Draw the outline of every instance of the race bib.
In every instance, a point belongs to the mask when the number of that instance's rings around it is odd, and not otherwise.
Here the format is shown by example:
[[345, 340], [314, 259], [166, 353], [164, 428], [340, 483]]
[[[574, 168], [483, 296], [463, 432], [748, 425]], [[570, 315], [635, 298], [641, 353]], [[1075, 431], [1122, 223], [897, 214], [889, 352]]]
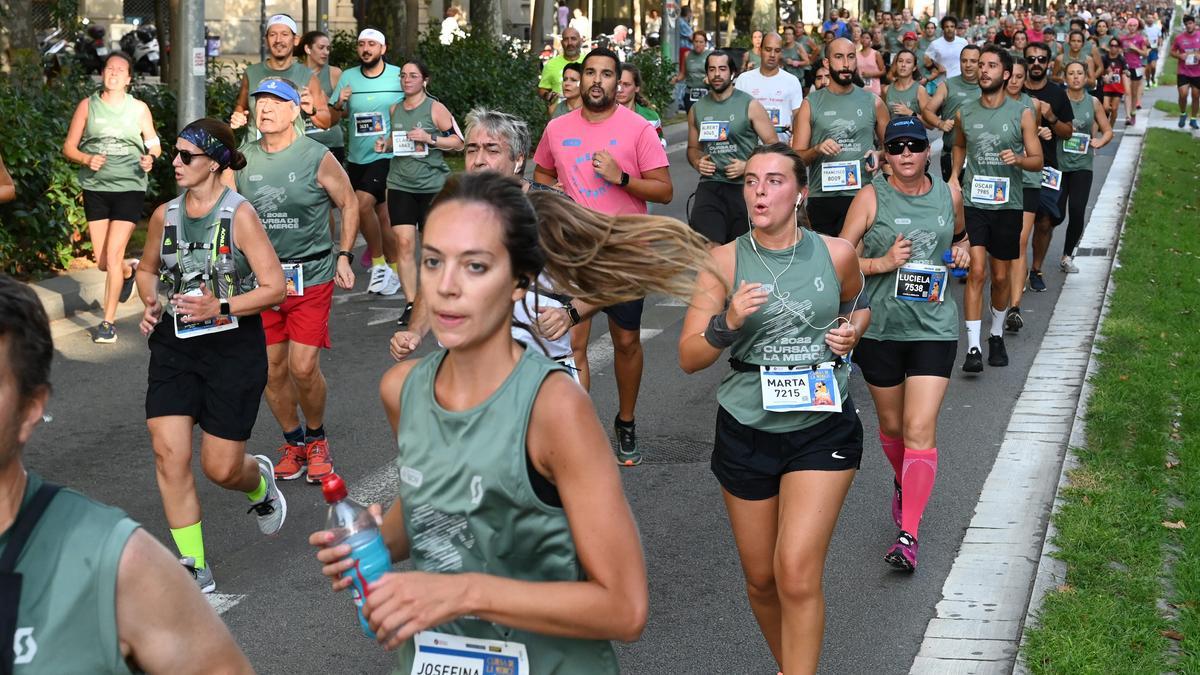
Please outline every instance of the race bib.
[[1091, 138], [1088, 134], [1078, 133], [1073, 133], [1071, 138], [1062, 140], [1062, 148], [1064, 152], [1074, 154], [1085, 154], [1089, 151]]
[[772, 125], [778, 130], [784, 129], [786, 125], [782, 124], [782, 113], [780, 109], [776, 108], [766, 108], [769, 117]]
[[1185, 65], [1190, 66], [1195, 66], [1200, 60], [1200, 56], [1194, 53], [1190, 53], [1185, 55]]
[[[203, 321], [185, 321], [177, 311], [173, 313], [175, 337], [182, 339], [190, 338], [202, 335], [218, 333], [238, 328], [238, 318], [231, 315], [222, 315]], [[202, 296], [201, 289], [195, 289], [184, 294], [191, 296]]]
[[421, 631], [414, 634], [415, 656], [410, 675], [448, 675], [458, 673], [476, 675], [529, 675], [529, 661], [526, 648], [521, 643], [469, 638], [430, 631]]
[[906, 263], [897, 270], [894, 297], [900, 300], [919, 302], [940, 302], [944, 301], [947, 276], [947, 267], [914, 263]]
[[1110, 84], [1119, 84], [1121, 81], [1121, 75], [1116, 73], [1106, 75], [1104, 79], [1105, 83]]
[[428, 146], [423, 143], [418, 143], [408, 138], [406, 130], [392, 131], [393, 156], [400, 157], [424, 157], [428, 156]]
[[1139, 78], [1145, 77], [1144, 76], [1145, 69], [1142, 67], [1138, 67], [1134, 69], [1135, 76]]
[[699, 136], [699, 141], [704, 142], [728, 141], [729, 123], [724, 121], [705, 121], [700, 123]]
[[839, 389], [832, 364], [823, 364], [815, 368], [811, 366], [760, 366], [760, 379], [764, 410], [771, 412], [841, 412], [842, 408]]
[[689, 92], [689, 97], [690, 101], [694, 102], [700, 100], [707, 93], [707, 89], [703, 88], [692, 88]]
[[304, 296], [304, 272], [302, 263], [281, 263], [285, 281], [286, 296]]
[[1042, 179], [1041, 186], [1047, 188], [1058, 191], [1061, 185], [1062, 171], [1048, 166], [1043, 168], [1042, 173]]
[[1005, 177], [982, 176], [977, 175], [972, 178], [971, 189], [971, 202], [994, 205], [1002, 205], [1008, 203], [1010, 194], [1009, 183], [1009, 178]]
[[860, 189], [862, 182], [860, 161], [856, 160], [837, 162], [829, 162], [822, 164], [821, 173], [821, 183], [823, 191], [850, 190], [856, 190]]
[[355, 137], [381, 135], [385, 133], [385, 128], [383, 114], [379, 112], [362, 112], [354, 114]]
[[1062, 32], [1056, 32], [1056, 40], [1061, 43], [1067, 41], [1067, 34]]

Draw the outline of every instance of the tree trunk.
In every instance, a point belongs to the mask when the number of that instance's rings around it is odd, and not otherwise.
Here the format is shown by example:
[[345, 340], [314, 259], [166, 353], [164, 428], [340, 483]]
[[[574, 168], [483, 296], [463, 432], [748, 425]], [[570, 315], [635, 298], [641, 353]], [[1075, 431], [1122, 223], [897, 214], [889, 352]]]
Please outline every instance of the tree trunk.
[[155, 25], [160, 47], [160, 78], [161, 82], [167, 83], [168, 88], [178, 94], [179, 90], [179, 84], [173, 76], [175, 71], [176, 45], [172, 45], [171, 30], [173, 22], [168, 19], [177, 15], [180, 9], [180, 0], [155, 0], [154, 4], [155, 18]]
[[501, 0], [472, 0], [470, 10], [471, 14], [470, 21], [472, 32], [476, 34], [485, 33], [495, 36], [503, 35]]
[[301, 22], [301, 34], [307, 33], [310, 29], [310, 0], [301, 0], [301, 13], [302, 17]]
[[22, 60], [36, 61], [38, 47], [33, 24], [33, 12], [31, 0], [0, 0], [0, 16], [4, 17], [3, 25], [0, 29], [0, 67], [7, 73], [13, 64]]

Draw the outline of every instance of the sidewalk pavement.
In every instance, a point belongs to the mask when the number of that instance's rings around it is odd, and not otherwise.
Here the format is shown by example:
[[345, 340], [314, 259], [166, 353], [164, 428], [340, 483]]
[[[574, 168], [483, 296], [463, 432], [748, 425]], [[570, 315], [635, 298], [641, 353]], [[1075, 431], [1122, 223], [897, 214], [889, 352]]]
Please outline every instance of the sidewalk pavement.
[[[95, 267], [67, 273], [30, 284], [42, 303], [51, 322], [88, 313], [102, 311], [106, 274]], [[135, 292], [128, 301], [119, 305], [118, 317], [142, 311], [142, 305]]]

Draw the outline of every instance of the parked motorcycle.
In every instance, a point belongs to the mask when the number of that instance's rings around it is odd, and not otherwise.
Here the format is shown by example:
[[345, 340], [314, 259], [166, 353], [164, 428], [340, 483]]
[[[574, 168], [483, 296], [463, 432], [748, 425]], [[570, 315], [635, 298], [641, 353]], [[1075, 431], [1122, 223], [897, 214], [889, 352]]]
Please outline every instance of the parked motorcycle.
[[122, 37], [119, 44], [121, 49], [134, 62], [134, 72], [147, 75], [156, 76], [160, 74], [160, 54], [156, 28], [153, 24], [142, 24]]
[[105, 42], [106, 30], [103, 26], [95, 25], [87, 25], [83, 32], [76, 37], [74, 45], [75, 56], [84, 74], [99, 74], [110, 51]]

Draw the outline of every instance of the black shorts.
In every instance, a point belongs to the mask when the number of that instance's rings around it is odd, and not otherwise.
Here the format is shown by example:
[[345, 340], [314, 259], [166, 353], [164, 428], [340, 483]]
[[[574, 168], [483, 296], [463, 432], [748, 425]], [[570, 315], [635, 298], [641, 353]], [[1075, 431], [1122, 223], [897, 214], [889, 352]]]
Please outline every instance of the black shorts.
[[414, 193], [388, 188], [387, 193], [387, 202], [390, 224], [394, 226], [399, 225], [414, 225], [419, 229], [423, 228], [431, 203], [438, 193]]
[[602, 309], [605, 314], [622, 329], [633, 331], [639, 330], [644, 306], [644, 298], [609, 306]]
[[1021, 210], [1006, 209], [1000, 210], [989, 210], [970, 207], [965, 207], [966, 230], [972, 247], [979, 246], [985, 247], [989, 255], [998, 260], [1013, 260], [1019, 258], [1020, 248], [1020, 235], [1022, 228], [1023, 214]]
[[689, 226], [712, 242], [719, 244], [728, 243], [748, 231], [749, 227], [745, 202], [741, 184], [701, 180], [697, 187], [693, 204], [689, 218]]
[[833, 197], [808, 197], [805, 208], [811, 229], [827, 236], [839, 237], [843, 226], [846, 214], [854, 196], [835, 196]]
[[1024, 187], [1022, 192], [1023, 200], [1023, 213], [1037, 213], [1039, 208], [1041, 188], [1028, 187]]
[[935, 376], [949, 379], [952, 374], [957, 352], [957, 340], [919, 340], [911, 341], [864, 339], [860, 341], [853, 354], [854, 363], [858, 365], [867, 383], [876, 387], [892, 387], [903, 383], [906, 377], [919, 376]]
[[145, 406], [147, 419], [165, 416], [181, 415], [193, 418], [207, 434], [230, 441], [246, 441], [250, 436], [260, 407], [268, 370], [265, 337], [260, 316], [239, 317], [239, 328], [215, 334], [182, 339], [175, 337], [171, 314], [165, 314], [148, 339], [150, 358]]
[[1139, 76], [1134, 68], [1127, 68], [1126, 73], [1131, 82], [1141, 81], [1145, 78], [1143, 76]]
[[83, 197], [85, 217], [87, 221], [116, 220], [136, 223], [141, 219], [145, 198], [145, 191], [122, 191], [118, 192], [100, 191], [94, 191], [83, 189]]
[[1177, 88], [1183, 88], [1190, 87], [1200, 89], [1200, 76], [1190, 76], [1179, 74], [1177, 74]]
[[709, 466], [721, 486], [734, 497], [745, 500], [765, 500], [778, 495], [782, 475], [795, 471], [839, 471], [859, 468], [863, 449], [863, 429], [851, 398], [847, 396], [842, 406], [843, 412], [829, 415], [825, 420], [811, 427], [786, 433], [775, 433], [760, 431], [742, 424], [721, 406], [718, 410], [714, 446]]
[[370, 194], [375, 200], [377, 204], [384, 203], [386, 192], [386, 182], [391, 159], [383, 158], [367, 164], [347, 163], [346, 168], [353, 190]]

